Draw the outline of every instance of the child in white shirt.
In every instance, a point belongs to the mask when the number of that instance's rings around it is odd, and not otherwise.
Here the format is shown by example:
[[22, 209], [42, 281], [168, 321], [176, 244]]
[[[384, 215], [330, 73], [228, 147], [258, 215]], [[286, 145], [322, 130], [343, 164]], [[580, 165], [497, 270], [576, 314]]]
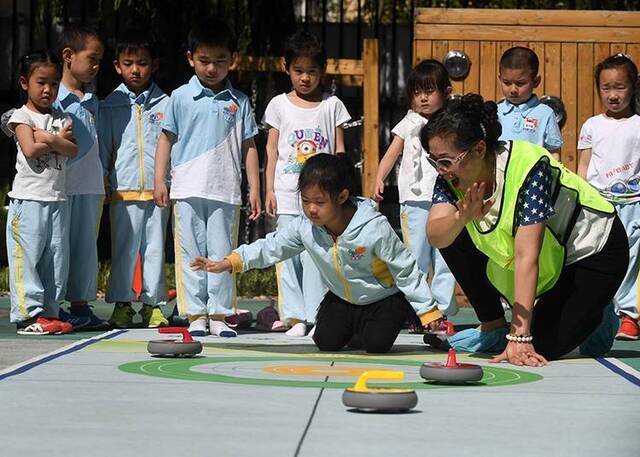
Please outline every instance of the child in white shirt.
[[14, 135], [18, 150], [16, 166], [17, 172], [9, 195], [10, 201], [6, 230], [7, 248], [10, 276], [11, 306], [11, 321], [17, 324], [19, 335], [38, 335], [68, 333], [74, 329], [70, 323], [59, 320], [60, 303], [64, 298], [69, 263], [68, 222], [65, 182], [66, 159], [75, 157], [77, 152], [70, 123], [61, 112], [51, 107], [57, 95], [61, 74], [59, 61], [52, 53], [41, 51], [24, 56], [20, 62], [20, 85], [27, 95], [27, 103], [12, 113], [7, 125]]
[[622, 320], [616, 338], [626, 340], [638, 340], [640, 336], [638, 325], [639, 312], [638, 305], [638, 276], [640, 269], [639, 255], [640, 251], [640, 116], [634, 113], [634, 95], [637, 88], [638, 74], [637, 66], [625, 55], [618, 54], [607, 58], [596, 67], [595, 81], [605, 112], [588, 119], [582, 127], [578, 143], [579, 157], [578, 174], [591, 183], [608, 200], [613, 203], [626, 230], [629, 242], [629, 266], [624, 280], [614, 299], [616, 312]]
[[[294, 218], [303, 213], [297, 188], [299, 174], [306, 160], [318, 153], [344, 153], [343, 130], [341, 126], [351, 118], [343, 103], [335, 96], [324, 93], [320, 84], [326, 65], [326, 58], [321, 44], [316, 37], [305, 32], [294, 35], [289, 41], [285, 53], [286, 72], [290, 76], [293, 91], [275, 96], [267, 106], [263, 122], [269, 126], [267, 149], [266, 184], [266, 211], [269, 216], [277, 216], [277, 226], [279, 230], [287, 226]], [[288, 336], [305, 336], [307, 324], [314, 324], [317, 309], [326, 291], [318, 271], [305, 251], [301, 254], [276, 265], [278, 288], [278, 301], [280, 320], [274, 323], [272, 330], [287, 330]]]
[[438, 250], [430, 246], [426, 234], [426, 224], [431, 207], [434, 184], [438, 173], [427, 161], [426, 154], [420, 143], [420, 132], [427, 123], [431, 115], [443, 107], [451, 90], [451, 85], [445, 68], [440, 62], [433, 60], [424, 60], [416, 65], [409, 74], [407, 80], [407, 96], [411, 103], [411, 108], [406, 115], [392, 130], [394, 137], [379, 165], [375, 191], [373, 198], [379, 202], [383, 200], [384, 184], [385, 179], [401, 155], [402, 156], [398, 178], [401, 226], [404, 243], [416, 260], [421, 270], [427, 275], [432, 268], [433, 274], [430, 292], [439, 309], [445, 317], [456, 314], [458, 310], [454, 294], [455, 279], [447, 266]]

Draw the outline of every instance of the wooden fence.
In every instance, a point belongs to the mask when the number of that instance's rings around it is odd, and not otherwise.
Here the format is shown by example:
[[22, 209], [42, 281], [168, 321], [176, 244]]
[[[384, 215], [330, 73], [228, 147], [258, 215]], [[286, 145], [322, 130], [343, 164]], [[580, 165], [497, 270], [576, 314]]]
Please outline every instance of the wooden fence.
[[601, 108], [593, 77], [595, 65], [610, 55], [622, 52], [630, 55], [636, 64], [640, 64], [640, 12], [583, 11], [533, 10], [500, 10], [421, 8], [415, 12], [414, 61], [430, 58], [441, 60], [449, 50], [463, 50], [471, 60], [470, 73], [462, 80], [453, 82], [454, 93], [478, 92], [486, 99], [500, 101], [503, 97], [497, 78], [499, 60], [504, 51], [513, 46], [528, 46], [539, 56], [542, 82], [536, 91], [537, 95], [552, 95], [562, 98], [568, 117], [562, 131], [564, 142], [560, 158], [568, 168], [575, 170], [577, 163], [576, 145], [581, 126], [587, 118], [599, 112]]

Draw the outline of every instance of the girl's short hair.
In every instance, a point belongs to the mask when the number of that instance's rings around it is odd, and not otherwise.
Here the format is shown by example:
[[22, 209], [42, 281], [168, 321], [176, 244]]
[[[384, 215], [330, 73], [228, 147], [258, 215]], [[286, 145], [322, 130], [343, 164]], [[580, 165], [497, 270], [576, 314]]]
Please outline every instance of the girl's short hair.
[[445, 95], [447, 91], [451, 86], [449, 76], [443, 64], [436, 60], [428, 59], [420, 62], [409, 72], [406, 85], [407, 99], [410, 104], [413, 99], [414, 94], [421, 91], [437, 91]]
[[[607, 69], [624, 68], [629, 79], [633, 86], [635, 92], [640, 89], [640, 82], [638, 78], [638, 69], [636, 65], [627, 55], [620, 53], [615, 55], [609, 56], [596, 66], [594, 76], [597, 90], [600, 92], [600, 76], [602, 71]], [[635, 97], [632, 96], [631, 101], [631, 109], [635, 111]]]
[[298, 57], [307, 57], [317, 64], [320, 68], [324, 70], [327, 60], [322, 42], [314, 35], [304, 31], [302, 31], [295, 34], [289, 38], [285, 46], [285, 50], [284, 54], [285, 60], [285, 66], [288, 70], [290, 66]]
[[330, 195], [331, 199], [335, 200], [342, 191], [346, 188], [352, 194], [355, 177], [354, 167], [349, 158], [344, 154], [335, 155], [322, 153], [313, 156], [306, 161], [300, 174], [298, 184], [298, 192], [301, 193], [307, 188], [311, 186], [316, 185], [324, 192]]
[[58, 72], [61, 73], [61, 65], [60, 61], [56, 55], [50, 51], [46, 50], [40, 50], [27, 54], [20, 58], [18, 66], [19, 76], [28, 79], [37, 67], [43, 65], [51, 65], [55, 66]]
[[445, 137], [452, 138], [455, 148], [460, 151], [466, 151], [481, 140], [485, 141], [488, 151], [493, 152], [497, 151], [498, 143], [502, 130], [497, 113], [497, 105], [492, 101], [484, 101], [480, 95], [469, 93], [460, 98], [449, 100], [445, 106], [434, 114], [421, 131], [420, 138], [423, 147], [429, 154], [429, 140], [435, 137]]

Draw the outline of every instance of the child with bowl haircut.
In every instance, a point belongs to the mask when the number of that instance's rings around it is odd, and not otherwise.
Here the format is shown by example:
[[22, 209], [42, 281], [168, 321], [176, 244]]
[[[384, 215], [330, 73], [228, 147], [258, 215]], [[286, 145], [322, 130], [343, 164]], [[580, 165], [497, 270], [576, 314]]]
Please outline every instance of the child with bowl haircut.
[[[156, 152], [155, 167], [154, 200], [158, 206], [167, 207], [170, 197], [174, 204], [174, 233], [176, 257], [175, 267], [178, 308], [181, 315], [186, 314], [190, 322], [189, 331], [195, 336], [213, 335], [225, 337], [234, 337], [237, 333], [226, 325], [225, 317], [231, 315], [235, 300], [235, 284], [233, 276], [216, 276], [190, 270], [189, 264], [194, 257], [207, 255], [222, 257], [228, 254], [236, 244], [241, 198], [242, 163], [244, 159], [249, 188], [250, 220], [256, 220], [261, 211], [257, 149], [253, 138], [258, 132], [248, 96], [232, 87], [226, 76], [236, 57], [236, 43], [230, 28], [223, 21], [206, 19], [197, 23], [189, 33], [187, 59], [195, 74], [188, 82], [172, 93], [164, 118]], [[171, 161], [171, 188], [169, 193], [166, 180], [169, 157]]]
[[130, 328], [135, 312], [130, 303], [137, 299], [132, 286], [137, 258], [140, 254], [142, 271], [142, 287], [140, 298], [143, 305], [140, 311], [143, 326], [153, 328], [168, 325], [167, 321], [159, 307], [166, 303], [166, 292], [164, 266], [164, 245], [169, 209], [156, 206], [153, 201], [154, 165], [156, 148], [169, 98], [153, 81], [153, 75], [159, 65], [155, 46], [148, 33], [128, 32], [117, 42], [114, 68], [124, 81], [101, 103], [98, 134], [100, 145], [100, 153], [105, 179], [105, 191], [110, 204], [111, 240], [112, 254], [111, 274], [106, 296], [106, 302], [116, 303], [109, 322], [116, 328]]

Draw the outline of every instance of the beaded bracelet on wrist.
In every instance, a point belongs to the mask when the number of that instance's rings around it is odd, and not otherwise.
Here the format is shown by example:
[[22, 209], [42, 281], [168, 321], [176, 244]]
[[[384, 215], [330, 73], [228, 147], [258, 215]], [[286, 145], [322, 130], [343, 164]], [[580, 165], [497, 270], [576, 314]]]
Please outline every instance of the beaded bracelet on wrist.
[[506, 337], [507, 341], [511, 342], [522, 343], [530, 343], [534, 340], [532, 335], [525, 335], [507, 334]]

